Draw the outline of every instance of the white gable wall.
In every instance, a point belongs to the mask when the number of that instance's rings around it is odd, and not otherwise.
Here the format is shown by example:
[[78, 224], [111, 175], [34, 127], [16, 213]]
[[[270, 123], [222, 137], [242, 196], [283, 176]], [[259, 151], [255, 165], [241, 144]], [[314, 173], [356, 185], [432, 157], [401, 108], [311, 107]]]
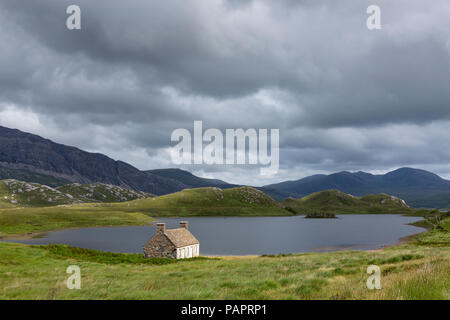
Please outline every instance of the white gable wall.
[[194, 244], [196, 245], [184, 246], [186, 247], [177, 248], [177, 259], [179, 259], [190, 258], [199, 256], [199, 244]]

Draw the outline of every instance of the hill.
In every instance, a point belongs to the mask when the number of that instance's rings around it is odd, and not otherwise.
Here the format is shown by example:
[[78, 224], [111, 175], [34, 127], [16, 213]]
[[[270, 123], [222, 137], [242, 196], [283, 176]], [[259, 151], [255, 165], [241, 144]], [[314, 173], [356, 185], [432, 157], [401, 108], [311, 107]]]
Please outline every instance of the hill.
[[158, 197], [139, 200], [126, 203], [117, 204], [115, 209], [122, 208], [126, 210], [146, 213], [151, 216], [253, 216], [269, 216], [288, 215], [292, 214], [283, 208], [281, 204], [260, 191], [250, 187], [242, 187], [223, 189], [212, 187], [188, 189], [175, 193]]
[[[450, 181], [443, 179], [437, 175], [424, 170], [409, 168], [401, 168], [394, 171], [381, 175], [375, 175], [363, 172], [341, 172], [328, 175], [314, 175], [299, 180], [283, 182], [262, 187], [261, 190], [271, 195], [278, 199], [289, 197], [302, 197], [317, 192], [326, 190], [335, 189], [358, 196], [363, 196], [371, 194], [384, 193], [390, 194], [403, 199], [409, 204], [415, 207], [444, 207], [450, 205]], [[439, 195], [439, 202], [434, 198]], [[274, 196], [274, 192], [279, 193]]]
[[290, 198], [283, 201], [283, 205], [298, 214], [326, 213], [343, 214], [347, 214], [352, 213], [356, 214], [377, 213], [413, 213], [415, 209], [411, 209], [402, 199], [385, 194], [367, 195], [362, 197], [358, 197], [336, 190], [321, 191], [298, 199]]
[[78, 184], [71, 184], [56, 188], [34, 183], [25, 182], [12, 179], [0, 180], [0, 208], [27, 207], [39, 207], [52, 206], [90, 202], [119, 202], [145, 198], [152, 195], [115, 186], [102, 184], [99, 183], [82, 185]]

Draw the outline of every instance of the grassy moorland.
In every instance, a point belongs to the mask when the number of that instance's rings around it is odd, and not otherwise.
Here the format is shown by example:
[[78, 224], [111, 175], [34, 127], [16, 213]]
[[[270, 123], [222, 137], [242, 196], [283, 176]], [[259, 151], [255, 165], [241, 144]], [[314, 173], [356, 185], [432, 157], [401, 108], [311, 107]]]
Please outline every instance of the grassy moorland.
[[[445, 299], [450, 299], [450, 233], [442, 230], [434, 230], [414, 237], [409, 243], [373, 251], [356, 251], [269, 256], [198, 258], [185, 260], [145, 259], [136, 254], [107, 253], [59, 245], [35, 246], [0, 242], [0, 299]], [[82, 290], [68, 290], [65, 283], [67, 279], [66, 268], [75, 264], [81, 268]], [[367, 267], [374, 264], [381, 268], [381, 290], [370, 290], [366, 289]], [[450, 231], [450, 218], [440, 224]]]

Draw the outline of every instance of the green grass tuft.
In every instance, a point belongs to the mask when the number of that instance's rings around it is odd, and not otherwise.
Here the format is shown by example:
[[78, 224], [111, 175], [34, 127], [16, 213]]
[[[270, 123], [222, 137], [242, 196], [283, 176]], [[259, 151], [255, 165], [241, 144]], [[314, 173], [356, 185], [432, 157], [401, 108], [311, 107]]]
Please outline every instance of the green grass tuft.
[[73, 247], [66, 245], [50, 244], [52, 245], [32, 246], [35, 247], [42, 248], [47, 251], [53, 256], [60, 259], [74, 259], [84, 261], [95, 262], [105, 264], [135, 264], [158, 265], [170, 264], [180, 262], [210, 259], [205, 257], [198, 257], [190, 259], [178, 260], [167, 258], [146, 258], [141, 254], [114, 253], [82, 248]]

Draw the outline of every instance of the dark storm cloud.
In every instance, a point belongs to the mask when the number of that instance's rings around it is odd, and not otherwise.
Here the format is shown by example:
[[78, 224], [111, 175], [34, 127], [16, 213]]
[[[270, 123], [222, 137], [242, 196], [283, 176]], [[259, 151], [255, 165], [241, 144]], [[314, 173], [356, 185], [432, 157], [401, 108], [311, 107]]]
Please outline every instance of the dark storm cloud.
[[[450, 33], [448, 27], [450, 4], [444, 0], [430, 2], [401, 0], [394, 1], [264, 1], [238, 0], [187, 1], [51, 0], [31, 1], [1, 0], [0, 5], [0, 111], [5, 123], [21, 126], [25, 120], [12, 120], [15, 112], [26, 112], [38, 118], [35, 131], [57, 140], [104, 152], [142, 167], [171, 166], [164, 149], [170, 146], [170, 132], [179, 127], [191, 129], [193, 120], [203, 120], [206, 127], [227, 128], [281, 128], [281, 164], [285, 171], [297, 170], [299, 174], [322, 171], [369, 169], [381, 170], [404, 165], [425, 165], [438, 168], [443, 175], [450, 172], [441, 165], [450, 161], [450, 155], [443, 151], [448, 144], [446, 124], [450, 123]], [[79, 4], [82, 11], [82, 31], [68, 31], [65, 27], [66, 7], [71, 4]], [[377, 3], [382, 9], [383, 30], [369, 31], [366, 27], [366, 7]], [[89, 141], [84, 138], [89, 132], [97, 138]], [[229, 169], [203, 168], [204, 172]]]

